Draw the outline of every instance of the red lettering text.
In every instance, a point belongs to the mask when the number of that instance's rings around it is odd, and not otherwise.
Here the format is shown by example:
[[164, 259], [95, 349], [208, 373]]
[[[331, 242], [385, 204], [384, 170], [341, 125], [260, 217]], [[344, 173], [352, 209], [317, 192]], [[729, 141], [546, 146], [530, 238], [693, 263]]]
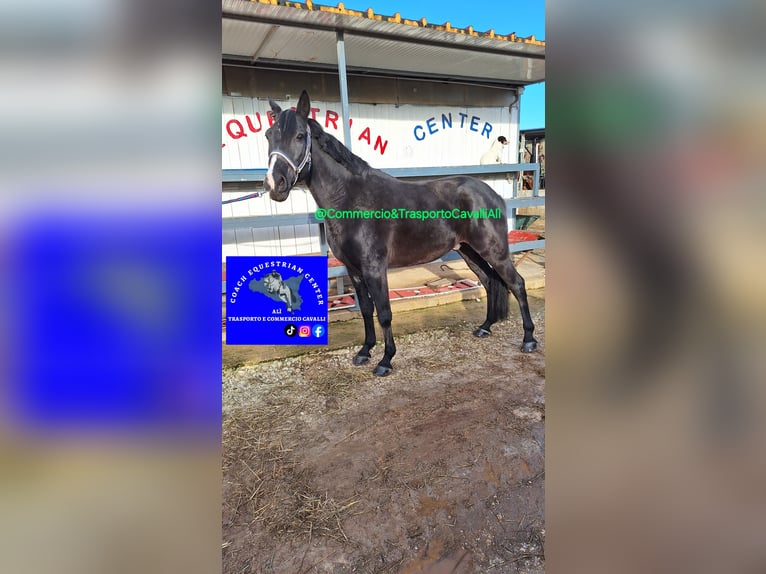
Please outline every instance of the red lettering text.
[[339, 117], [337, 113], [331, 110], [327, 110], [325, 120], [325, 128], [328, 128], [330, 123], [332, 123], [334, 129], [338, 130], [337, 123]]
[[374, 150], [377, 150], [379, 147], [382, 156], [385, 152], [388, 142], [388, 140], [383, 141], [381, 137], [377, 135], [376, 141], [374, 146]]
[[258, 128], [256, 129], [253, 124], [249, 115], [245, 115], [247, 125], [251, 132], [256, 133], [262, 130], [262, 125], [260, 113], [256, 112], [256, 117], [258, 121]]
[[[233, 119], [227, 122], [226, 127], [228, 134], [234, 139], [239, 139], [242, 137], [247, 137], [244, 128], [239, 120]], [[232, 126], [236, 126], [238, 129], [236, 132], [232, 131]]]

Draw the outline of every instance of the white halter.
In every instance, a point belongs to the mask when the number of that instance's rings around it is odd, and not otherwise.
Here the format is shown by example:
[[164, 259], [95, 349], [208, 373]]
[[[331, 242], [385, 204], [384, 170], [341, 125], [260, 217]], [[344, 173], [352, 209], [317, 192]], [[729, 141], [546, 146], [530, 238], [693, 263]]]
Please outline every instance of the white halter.
[[272, 151], [269, 155], [269, 161], [271, 161], [272, 156], [278, 156], [285, 160], [295, 173], [294, 181], [292, 182], [291, 187], [295, 185], [299, 178], [301, 172], [307, 164], [310, 168], [311, 160], [311, 134], [309, 126], [307, 124], [306, 129], [307, 141], [305, 154], [301, 162], [297, 167], [294, 163], [286, 154], [279, 150]]

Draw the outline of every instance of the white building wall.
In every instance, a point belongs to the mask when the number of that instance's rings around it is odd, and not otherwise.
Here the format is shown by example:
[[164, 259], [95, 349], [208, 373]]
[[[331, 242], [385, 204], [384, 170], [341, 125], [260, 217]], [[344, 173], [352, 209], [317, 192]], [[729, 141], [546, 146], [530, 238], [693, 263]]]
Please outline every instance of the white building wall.
[[[506, 108], [477, 108], [384, 104], [376, 105], [351, 103], [350, 107], [352, 151], [376, 168], [478, 165], [480, 157], [501, 134], [511, 142], [504, 149], [504, 163], [516, 163], [518, 137], [518, 110], [514, 107], [512, 113]], [[268, 147], [264, 133], [269, 124], [267, 112], [270, 108], [268, 101], [252, 98], [224, 96], [222, 124], [222, 169], [267, 168]], [[284, 255], [318, 253], [320, 248], [317, 226], [306, 225], [255, 230], [249, 228], [223, 232], [223, 257], [230, 255]], [[280, 203], [269, 200], [267, 196], [222, 206], [223, 218], [313, 212], [317, 205], [308, 191], [299, 186], [292, 191], [287, 201]], [[327, 132], [343, 141], [340, 104], [314, 101], [312, 105], [314, 117]], [[512, 197], [512, 185], [503, 179], [487, 180], [502, 197]], [[278, 101], [283, 110], [294, 106], [297, 101]], [[224, 200], [245, 194], [241, 192], [223, 193]]]

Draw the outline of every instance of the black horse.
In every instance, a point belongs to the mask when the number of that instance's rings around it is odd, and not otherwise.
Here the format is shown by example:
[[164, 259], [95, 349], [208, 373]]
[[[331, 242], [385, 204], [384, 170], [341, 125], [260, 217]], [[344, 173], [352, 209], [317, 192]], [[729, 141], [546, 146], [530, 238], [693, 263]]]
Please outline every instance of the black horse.
[[374, 306], [384, 334], [385, 348], [384, 356], [372, 373], [384, 377], [392, 371], [391, 360], [396, 351], [391, 325], [392, 315], [388, 293], [387, 270], [389, 266], [408, 266], [430, 262], [455, 248], [487, 290], [487, 320], [473, 333], [479, 337], [489, 336], [491, 324], [508, 317], [508, 288], [514, 294], [520, 307], [524, 331], [522, 352], [533, 352], [537, 347], [523, 279], [515, 268], [508, 251], [505, 201], [486, 184], [472, 177], [450, 177], [422, 183], [411, 183], [398, 180], [370, 166], [322, 129], [316, 121], [309, 119], [310, 99], [304, 89], [295, 110], [283, 110], [269, 99], [276, 120], [266, 132], [269, 144], [269, 165], [264, 185], [272, 200], [281, 202], [286, 200], [292, 187], [301, 179], [306, 183], [318, 206], [327, 210], [362, 210], [451, 211], [456, 208], [463, 211], [499, 210], [499, 218], [383, 219], [327, 219], [325, 223], [329, 245], [333, 253], [346, 267], [356, 292], [365, 327], [365, 341], [354, 360], [355, 365], [365, 364], [371, 357], [370, 350], [376, 343], [373, 315]]

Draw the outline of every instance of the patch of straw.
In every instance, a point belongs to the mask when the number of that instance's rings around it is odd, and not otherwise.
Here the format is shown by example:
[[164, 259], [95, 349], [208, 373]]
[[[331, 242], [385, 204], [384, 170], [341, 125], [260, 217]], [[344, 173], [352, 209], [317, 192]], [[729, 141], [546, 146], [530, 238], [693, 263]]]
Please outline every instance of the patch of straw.
[[[296, 534], [316, 537], [326, 536], [345, 543], [348, 539], [342, 527], [343, 515], [358, 503], [359, 499], [336, 500], [325, 493], [317, 493], [312, 489], [310, 473], [300, 465], [295, 456], [299, 440], [296, 425], [302, 406], [301, 401], [284, 396], [270, 396], [265, 402], [251, 407], [238, 409], [228, 414], [223, 421], [224, 529], [260, 525], [272, 534]], [[343, 388], [336, 384], [327, 391], [343, 392]]]

